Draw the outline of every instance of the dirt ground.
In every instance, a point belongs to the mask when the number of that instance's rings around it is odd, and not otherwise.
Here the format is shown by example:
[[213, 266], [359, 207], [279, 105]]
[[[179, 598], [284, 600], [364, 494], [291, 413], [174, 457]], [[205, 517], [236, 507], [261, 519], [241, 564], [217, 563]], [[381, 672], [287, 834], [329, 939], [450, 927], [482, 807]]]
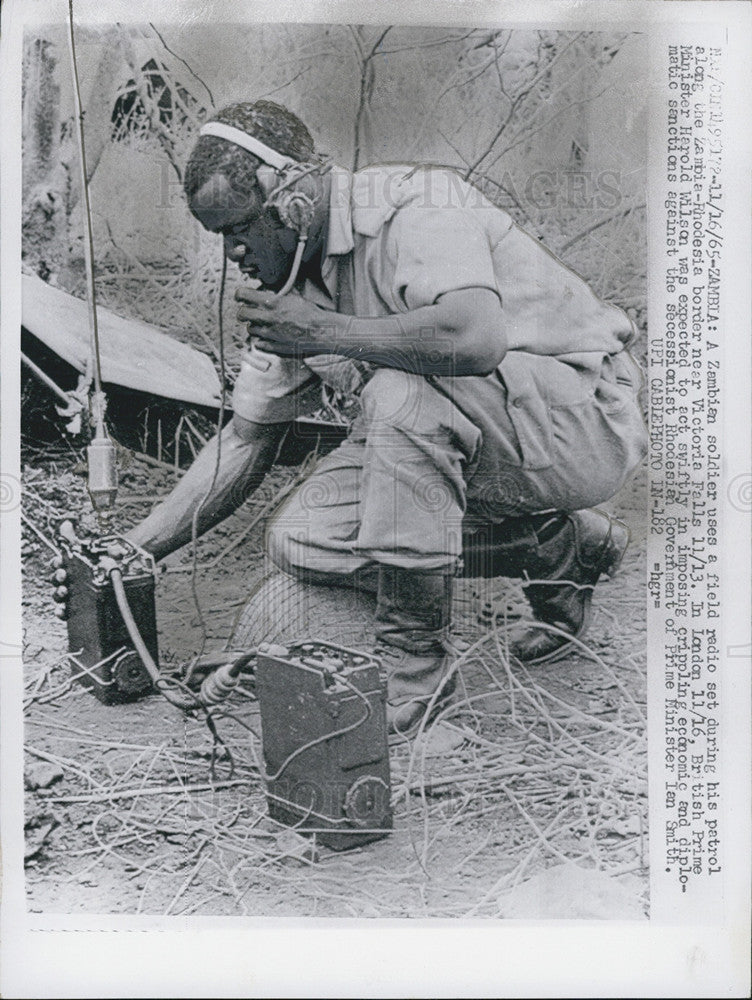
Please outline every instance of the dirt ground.
[[[502, 614], [520, 609], [519, 594], [508, 581], [456, 581], [456, 644], [461, 660], [459, 693], [431, 737], [390, 746], [394, 830], [387, 838], [343, 852], [332, 851], [269, 820], [259, 766], [258, 707], [245, 688], [213, 712], [217, 731], [232, 755], [233, 768], [200, 716], [187, 717], [157, 694], [129, 704], [104, 706], [71, 678], [65, 624], [54, 617], [49, 580], [51, 553], [28, 522], [50, 537], [54, 518], [90, 507], [74, 451], [50, 446], [26, 454], [24, 470], [24, 572], [27, 889], [29, 910], [40, 913], [375, 917], [543, 917], [644, 918], [648, 911], [644, 583], [645, 575], [645, 475], [638, 475], [609, 507], [629, 524], [633, 540], [617, 577], [597, 587], [594, 620], [585, 644], [563, 661], [527, 669], [504, 654]], [[160, 661], [164, 669], [186, 662], [202, 644], [202, 617], [206, 627], [206, 650], [224, 648], [249, 594], [264, 576], [263, 526], [277, 496], [296, 470], [276, 469], [240, 511], [198, 543], [195, 585], [202, 616], [196, 610], [188, 548], [165, 561], [157, 585]], [[124, 528], [141, 518], [175, 481], [176, 473], [134, 457], [122, 472], [114, 526]]]

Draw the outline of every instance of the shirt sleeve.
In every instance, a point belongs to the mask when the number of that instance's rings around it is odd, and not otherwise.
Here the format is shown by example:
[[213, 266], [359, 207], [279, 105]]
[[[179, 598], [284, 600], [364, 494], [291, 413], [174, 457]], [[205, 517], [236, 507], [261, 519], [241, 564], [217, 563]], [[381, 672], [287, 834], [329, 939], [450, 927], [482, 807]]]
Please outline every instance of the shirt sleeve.
[[493, 208], [477, 190], [449, 172], [427, 172], [427, 180], [410, 200], [397, 210], [389, 223], [389, 251], [395, 263], [392, 294], [394, 300], [409, 310], [433, 304], [445, 292], [474, 287], [485, 287], [500, 295], [494, 272], [488, 225]]

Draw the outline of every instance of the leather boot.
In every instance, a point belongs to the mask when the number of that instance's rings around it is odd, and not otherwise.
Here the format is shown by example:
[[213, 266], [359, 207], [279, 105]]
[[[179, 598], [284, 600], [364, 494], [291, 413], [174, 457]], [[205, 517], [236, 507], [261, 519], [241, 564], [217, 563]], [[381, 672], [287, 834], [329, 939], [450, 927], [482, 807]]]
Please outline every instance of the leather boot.
[[[557, 513], [510, 519], [492, 527], [490, 536], [470, 543], [464, 558], [470, 569], [487, 569], [486, 575], [502, 575], [534, 581], [523, 585], [535, 619], [580, 639], [590, 624], [592, 592], [601, 575], [613, 576], [628, 546], [629, 532], [623, 523], [598, 510], [581, 510], [569, 514]], [[520, 660], [529, 663], [540, 663], [563, 656], [573, 645], [566, 637], [533, 625], [513, 628], [508, 638], [508, 650]]]
[[537, 552], [539, 544], [553, 533], [551, 525], [566, 516], [554, 511], [541, 514], [533, 514], [506, 518], [500, 522], [483, 525], [471, 533], [463, 533], [463, 550], [460, 576], [468, 578], [525, 577], [527, 564]]
[[[405, 735], [415, 730], [421, 721], [446, 672], [448, 661], [444, 646], [444, 636], [450, 622], [453, 574], [412, 570], [381, 565], [379, 569], [376, 620], [376, 654], [381, 660], [387, 676], [387, 724], [390, 732]], [[433, 708], [438, 708], [453, 691], [453, 679], [444, 685]]]

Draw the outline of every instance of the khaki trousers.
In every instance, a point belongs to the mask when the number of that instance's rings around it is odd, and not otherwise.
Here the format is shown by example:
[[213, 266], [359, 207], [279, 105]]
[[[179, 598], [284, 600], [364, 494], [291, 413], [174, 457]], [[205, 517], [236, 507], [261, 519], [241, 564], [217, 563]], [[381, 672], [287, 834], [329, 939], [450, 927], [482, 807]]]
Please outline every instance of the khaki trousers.
[[610, 500], [645, 454], [647, 433], [636, 399], [641, 375], [627, 353], [605, 358], [599, 372], [583, 372], [554, 358], [527, 356], [523, 360], [533, 374], [530, 383], [544, 388], [531, 399], [511, 396], [504, 378], [504, 367], [488, 376], [431, 379], [392, 369], [378, 369], [362, 391], [362, 411], [345, 442], [320, 462], [314, 472], [277, 512], [267, 532], [268, 553], [281, 569], [313, 581], [371, 586], [379, 563], [410, 569], [452, 571], [462, 551], [462, 533], [511, 517], [549, 510], [574, 511]]

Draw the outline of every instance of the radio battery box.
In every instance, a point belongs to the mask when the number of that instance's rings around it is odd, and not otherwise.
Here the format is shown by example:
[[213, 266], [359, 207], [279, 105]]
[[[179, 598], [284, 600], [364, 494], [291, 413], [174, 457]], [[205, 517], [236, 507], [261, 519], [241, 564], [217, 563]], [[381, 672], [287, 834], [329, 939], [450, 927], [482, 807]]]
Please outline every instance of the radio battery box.
[[121, 573], [128, 603], [143, 639], [154, 660], [158, 663], [158, 652], [155, 601], [155, 564], [151, 555], [119, 536], [78, 539], [70, 531], [59, 540], [67, 589], [66, 610], [69, 650], [76, 658], [72, 670], [77, 680], [106, 705], [136, 700], [152, 691], [152, 682], [132, 644], [117, 603], [109, 571], [114, 562]]
[[378, 660], [372, 656], [325, 642], [307, 641], [285, 646], [272, 645], [259, 647], [256, 671], [256, 692], [259, 704], [269, 813], [274, 820], [316, 834], [320, 842], [336, 850], [357, 846], [386, 836], [393, 826], [385, 707], [386, 689]]

